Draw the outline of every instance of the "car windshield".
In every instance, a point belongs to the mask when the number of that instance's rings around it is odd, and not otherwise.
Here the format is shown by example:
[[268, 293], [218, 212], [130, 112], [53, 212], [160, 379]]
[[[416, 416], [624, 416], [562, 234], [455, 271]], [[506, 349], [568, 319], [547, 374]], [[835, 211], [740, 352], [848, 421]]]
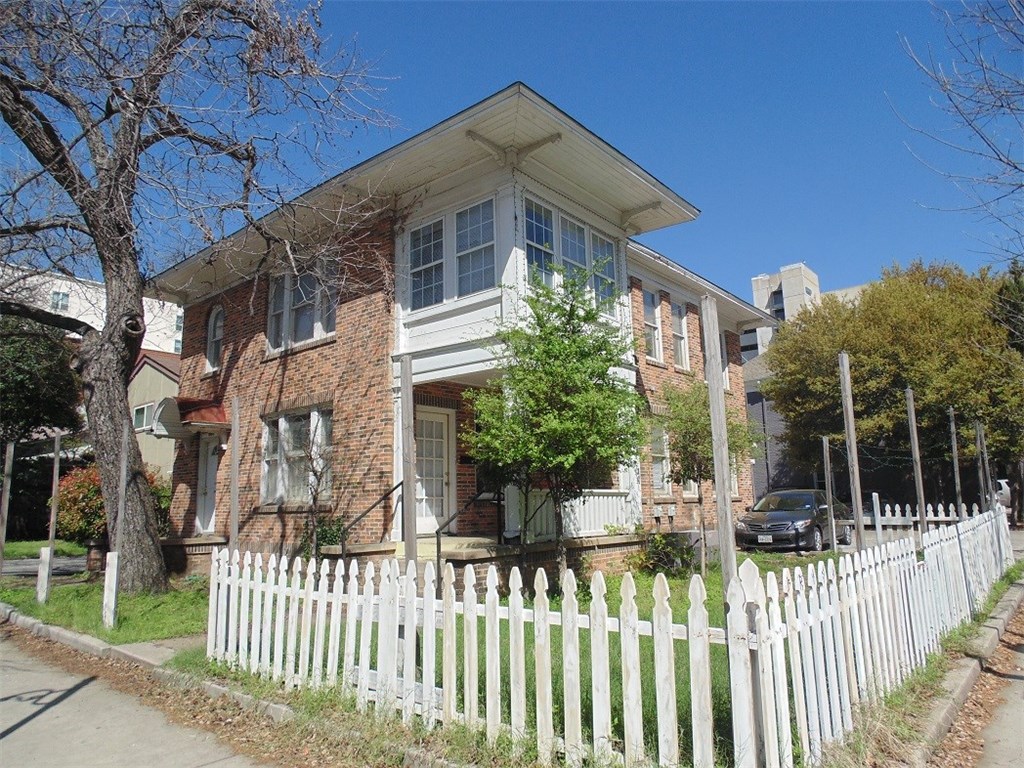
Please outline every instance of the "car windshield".
[[812, 509], [814, 505], [814, 497], [812, 492], [774, 492], [765, 496], [754, 506], [752, 510], [766, 512], [776, 510], [799, 510]]

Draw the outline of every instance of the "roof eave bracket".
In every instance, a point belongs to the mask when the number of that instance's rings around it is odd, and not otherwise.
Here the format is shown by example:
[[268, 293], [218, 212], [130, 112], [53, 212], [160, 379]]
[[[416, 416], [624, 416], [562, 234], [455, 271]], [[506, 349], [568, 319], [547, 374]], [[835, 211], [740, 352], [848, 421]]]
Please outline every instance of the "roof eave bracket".
[[482, 146], [492, 157], [500, 167], [515, 167], [535, 151], [547, 145], [560, 142], [562, 137], [560, 132], [553, 134], [519, 148], [513, 146], [503, 147], [489, 139], [471, 130], [466, 130], [466, 137]]
[[659, 209], [663, 206], [661, 201], [652, 201], [652, 202], [624, 211], [621, 216], [620, 223], [621, 228], [625, 230], [632, 228], [630, 226], [632, 219], [646, 212]]

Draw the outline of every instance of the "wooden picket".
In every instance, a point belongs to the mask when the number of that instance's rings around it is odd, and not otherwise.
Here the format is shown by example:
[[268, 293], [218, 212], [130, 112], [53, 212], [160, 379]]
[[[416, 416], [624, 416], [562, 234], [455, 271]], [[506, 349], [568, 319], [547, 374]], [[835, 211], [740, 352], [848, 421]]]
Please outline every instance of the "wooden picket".
[[[540, 763], [646, 765], [711, 767], [725, 758], [715, 754], [711, 648], [721, 644], [728, 656], [734, 764], [739, 767], [791, 768], [798, 752], [806, 765], [819, 764], [827, 745], [840, 741], [853, 729], [859, 703], [884, 696], [924, 663], [944, 635], [971, 618], [1013, 558], [1004, 516], [989, 512], [925, 533], [921, 560], [909, 536], [831, 561], [763, 576], [749, 560], [727, 589], [727, 627], [709, 627], [705, 586], [699, 575], [690, 579], [687, 625], [674, 623], [670, 584], [663, 575], [654, 579], [652, 613], [640, 615], [636, 582], [629, 573], [622, 578], [618, 614], [609, 615], [605, 577], [598, 571], [590, 578], [590, 610], [580, 613], [575, 574], [563, 574], [561, 608], [553, 611], [547, 596], [548, 577], [542, 568], [535, 571], [533, 605], [526, 604], [522, 574], [516, 567], [509, 573], [507, 601], [502, 599], [498, 571], [491, 565], [481, 581], [470, 565], [460, 575], [448, 564], [439, 575], [428, 562], [419, 580], [414, 563], [402, 568], [398, 562], [332, 564], [216, 550], [210, 562], [207, 657], [291, 687], [340, 686], [362, 711], [393, 712], [409, 724], [418, 718], [428, 727], [458, 721], [484, 730], [489, 743], [508, 733], [518, 751], [532, 737]], [[690, 723], [679, 723], [677, 668], [688, 665]], [[644, 696], [655, 703], [656, 719], [643, 719]], [[680, 737], [689, 729], [691, 754], [684, 754]], [[584, 663], [589, 670], [589, 697], [583, 696]], [[621, 678], [612, 685], [612, 648]], [[589, 698], [589, 720], [585, 720], [584, 699]]]

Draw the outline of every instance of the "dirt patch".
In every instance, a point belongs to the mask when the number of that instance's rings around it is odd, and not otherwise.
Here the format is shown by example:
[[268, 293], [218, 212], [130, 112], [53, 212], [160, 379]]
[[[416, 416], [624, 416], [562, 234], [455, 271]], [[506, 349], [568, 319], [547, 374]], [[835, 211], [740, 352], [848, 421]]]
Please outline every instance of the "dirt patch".
[[937, 768], [971, 768], [977, 765], [984, 752], [984, 742], [980, 735], [992, 720], [995, 712], [1006, 702], [1002, 692], [1007, 685], [1006, 675], [1020, 675], [1016, 657], [1010, 648], [1024, 646], [1024, 609], [1020, 609], [1010, 621], [995, 653], [984, 663], [978, 680], [946, 737], [939, 746], [928, 765]]

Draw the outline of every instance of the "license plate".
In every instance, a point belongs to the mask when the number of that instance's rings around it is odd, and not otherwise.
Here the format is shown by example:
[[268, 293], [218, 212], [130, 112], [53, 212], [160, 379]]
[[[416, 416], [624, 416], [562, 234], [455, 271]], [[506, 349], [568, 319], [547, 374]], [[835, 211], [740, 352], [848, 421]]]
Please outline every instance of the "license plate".
[[762, 534], [757, 536], [758, 543], [764, 543], [769, 544], [773, 542], [773, 537], [770, 535]]

